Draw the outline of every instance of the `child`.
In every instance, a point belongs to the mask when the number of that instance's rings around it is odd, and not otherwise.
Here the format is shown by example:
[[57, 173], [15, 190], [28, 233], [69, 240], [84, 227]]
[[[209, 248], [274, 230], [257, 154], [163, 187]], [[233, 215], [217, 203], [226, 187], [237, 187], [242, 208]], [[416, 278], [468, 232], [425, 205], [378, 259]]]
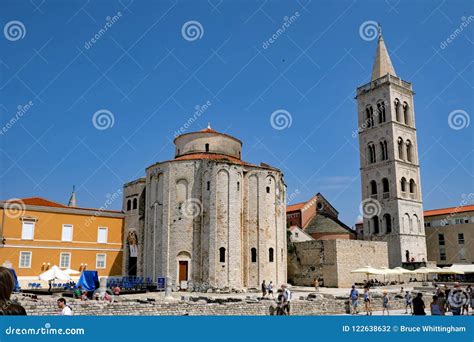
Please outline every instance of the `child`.
[[406, 308], [405, 314], [408, 314], [408, 310], [407, 312], [408, 307], [410, 307], [410, 314], [413, 314], [412, 300], [412, 296], [410, 292], [411, 291], [406, 291], [405, 298], [405, 310]]
[[366, 286], [364, 289], [364, 300], [366, 315], [372, 315], [371, 303], [371, 299], [368, 286], [367, 288]]
[[384, 315], [386, 310], [388, 316], [389, 314], [389, 299], [387, 291], [385, 290], [383, 293], [383, 299], [382, 297], [383, 303], [383, 308], [382, 315]]

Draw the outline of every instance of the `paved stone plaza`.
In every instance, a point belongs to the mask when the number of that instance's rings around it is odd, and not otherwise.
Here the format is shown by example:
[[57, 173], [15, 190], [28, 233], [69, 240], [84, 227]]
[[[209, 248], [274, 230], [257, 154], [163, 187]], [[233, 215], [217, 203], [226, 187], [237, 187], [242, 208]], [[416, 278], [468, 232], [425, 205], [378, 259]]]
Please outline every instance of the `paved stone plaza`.
[[[71, 307], [75, 315], [229, 315], [269, 315], [274, 314], [277, 304], [274, 299], [260, 299], [260, 293], [201, 293], [173, 292], [171, 297], [165, 298], [164, 292], [156, 292], [140, 294], [119, 296], [115, 298], [113, 303], [93, 300], [87, 301], [68, 299], [68, 303]], [[322, 288], [316, 293], [312, 287], [293, 287], [292, 315], [348, 315], [348, 295], [350, 288]], [[390, 304], [392, 315], [405, 315], [404, 300], [394, 297], [400, 293], [400, 286], [390, 286], [371, 290], [373, 300], [372, 305], [374, 315], [381, 315], [382, 291], [388, 290], [391, 299]], [[59, 296], [39, 296], [37, 303], [26, 297], [18, 297], [29, 315], [55, 315], [59, 313], [55, 303]], [[423, 290], [427, 315], [430, 315], [429, 308], [429, 300], [434, 292], [434, 288], [427, 288]], [[362, 297], [359, 301], [359, 315], [365, 315]], [[407, 286], [403, 289], [419, 293], [420, 288], [412, 286]]]

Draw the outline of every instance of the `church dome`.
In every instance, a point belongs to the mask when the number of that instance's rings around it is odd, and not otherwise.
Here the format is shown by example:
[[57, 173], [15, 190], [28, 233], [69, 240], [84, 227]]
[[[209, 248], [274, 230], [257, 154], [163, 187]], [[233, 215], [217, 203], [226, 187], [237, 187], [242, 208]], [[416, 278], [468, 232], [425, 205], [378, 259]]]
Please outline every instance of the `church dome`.
[[188, 155], [197, 154], [215, 154], [229, 156], [234, 158], [241, 159], [242, 142], [238, 139], [232, 136], [222, 133], [216, 131], [209, 126], [207, 128], [200, 131], [187, 133], [181, 135], [175, 138], [174, 143], [176, 147], [175, 158], [177, 158]]

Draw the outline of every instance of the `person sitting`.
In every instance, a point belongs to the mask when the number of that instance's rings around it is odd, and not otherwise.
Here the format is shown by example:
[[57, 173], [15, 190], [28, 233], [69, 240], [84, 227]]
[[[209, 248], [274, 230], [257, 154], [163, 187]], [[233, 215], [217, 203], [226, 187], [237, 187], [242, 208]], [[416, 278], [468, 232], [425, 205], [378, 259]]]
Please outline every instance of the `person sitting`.
[[82, 296], [82, 286], [80, 286], [74, 290], [73, 293], [73, 297], [77, 299], [80, 299]]
[[18, 303], [10, 299], [12, 293], [15, 285], [15, 281], [11, 272], [8, 268], [0, 267], [0, 316], [5, 315], [26, 315], [26, 310]]

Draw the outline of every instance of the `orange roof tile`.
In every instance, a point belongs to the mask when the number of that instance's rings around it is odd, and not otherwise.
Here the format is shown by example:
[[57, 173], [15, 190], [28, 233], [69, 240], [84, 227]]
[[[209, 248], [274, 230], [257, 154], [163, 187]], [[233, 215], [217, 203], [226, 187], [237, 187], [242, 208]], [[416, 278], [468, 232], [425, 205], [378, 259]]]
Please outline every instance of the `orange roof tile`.
[[10, 203], [22, 203], [26, 205], [39, 206], [51, 207], [68, 208], [65, 205], [55, 202], [39, 197], [28, 197], [30, 198], [17, 199], [7, 201]]
[[210, 133], [219, 133], [213, 129], [209, 127], [206, 128], [201, 130], [201, 132]]
[[299, 210], [301, 209], [305, 206], [307, 202], [302, 202], [300, 203], [294, 204], [287, 206], [286, 210], [287, 212]]
[[77, 209], [84, 210], [97, 211], [115, 213], [121, 213], [121, 211], [113, 210], [101, 210], [98, 208], [73, 207], [71, 207], [55, 202], [45, 199], [41, 197], [30, 197], [26, 198], [10, 200], [4, 201], [10, 203], [22, 203], [25, 205], [60, 208], [69, 209]]
[[222, 154], [208, 153], [193, 153], [191, 154], [183, 155], [176, 158], [174, 159], [177, 160], [196, 160], [203, 159], [214, 160], [218, 160], [229, 161], [229, 162], [241, 165], [253, 165], [248, 163], [247, 163], [235, 157], [230, 156]]
[[474, 205], [465, 205], [467, 206], [462, 206], [446, 208], [437, 209], [429, 210], [424, 211], [424, 215], [425, 217], [430, 216], [444, 215], [455, 214], [465, 212], [474, 211]]

